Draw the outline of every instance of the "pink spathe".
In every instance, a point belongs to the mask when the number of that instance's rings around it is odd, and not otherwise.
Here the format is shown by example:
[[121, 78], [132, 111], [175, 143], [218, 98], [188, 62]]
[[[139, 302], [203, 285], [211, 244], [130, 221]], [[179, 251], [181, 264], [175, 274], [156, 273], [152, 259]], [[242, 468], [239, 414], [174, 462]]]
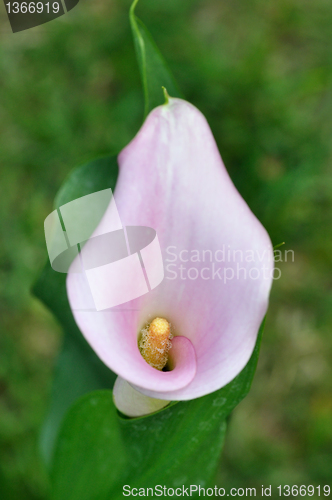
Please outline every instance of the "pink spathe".
[[[180, 99], [170, 99], [168, 103], [153, 110], [134, 139], [119, 155], [119, 174], [114, 197], [123, 226], [148, 226], [156, 230], [163, 255], [165, 278], [154, 290], [114, 310], [98, 311], [80, 311], [73, 309], [74, 316], [85, 338], [105, 364], [139, 392], [151, 397], [168, 401], [193, 399], [217, 390], [232, 380], [248, 362], [255, 344], [259, 327], [267, 309], [273, 270], [273, 250], [268, 234], [236, 190], [224, 166], [211, 131], [203, 115], [192, 105]], [[156, 317], [163, 317], [170, 322], [175, 336], [170, 354], [175, 368], [168, 372], [158, 371], [147, 364], [140, 354], [137, 341], [140, 330]], [[83, 284], [84, 279], [68, 273], [67, 284], [68, 296], [71, 304], [84, 302], [86, 288]], [[101, 273], [99, 295], [111, 294], [113, 284]]]

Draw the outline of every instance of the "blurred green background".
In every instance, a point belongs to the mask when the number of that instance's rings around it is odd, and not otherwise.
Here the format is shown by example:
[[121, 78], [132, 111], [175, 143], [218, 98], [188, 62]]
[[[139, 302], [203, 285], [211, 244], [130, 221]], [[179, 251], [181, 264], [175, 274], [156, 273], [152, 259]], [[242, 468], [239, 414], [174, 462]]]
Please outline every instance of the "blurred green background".
[[[257, 374], [250, 394], [233, 413], [216, 482], [225, 487], [332, 483], [332, 180], [332, 3], [328, 0], [189, 0], [141, 0], [137, 13], [148, 27], [170, 66], [186, 98], [198, 107], [207, 117], [226, 165], [237, 188], [270, 233], [273, 243], [286, 242], [285, 249], [294, 249], [296, 260], [280, 263], [282, 276], [274, 285]], [[4, 6], [0, 10], [0, 148], [1, 152], [0, 239], [0, 305], [1, 325], [0, 350], [0, 500], [36, 500], [47, 498], [48, 477], [38, 452], [39, 430], [48, 408], [54, 364], [61, 345], [62, 333], [52, 316], [30, 293], [30, 287], [47, 258], [42, 223], [51, 210], [55, 194], [71, 169], [97, 156], [116, 152], [128, 143], [140, 126], [143, 112], [143, 98], [128, 19], [129, 0], [82, 0], [68, 15], [36, 28], [16, 34], [11, 33]]]

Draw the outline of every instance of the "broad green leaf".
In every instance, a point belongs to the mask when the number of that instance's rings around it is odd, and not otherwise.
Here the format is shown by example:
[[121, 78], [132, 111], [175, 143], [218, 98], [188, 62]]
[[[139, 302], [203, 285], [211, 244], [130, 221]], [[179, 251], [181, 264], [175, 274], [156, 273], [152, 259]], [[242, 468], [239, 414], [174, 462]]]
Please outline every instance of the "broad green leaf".
[[55, 201], [55, 207], [57, 208], [64, 204], [86, 195], [105, 189], [110, 188], [114, 191], [118, 175], [118, 170], [117, 155], [102, 158], [98, 158], [72, 171], [67, 178], [57, 195]]
[[67, 500], [77, 499], [82, 500], [99, 500], [104, 499], [113, 500], [113, 497], [108, 495], [111, 486], [122, 478], [125, 472], [126, 458], [124, 446], [118, 430], [117, 416], [113, 404], [111, 391], [97, 391], [83, 397], [72, 407], [66, 418], [55, 454], [54, 466], [51, 474], [53, 487], [51, 497], [52, 499]]
[[[133, 487], [152, 487], [159, 484], [174, 488], [183, 485], [187, 487], [191, 484], [209, 486], [217, 466], [224, 439], [226, 428], [226, 417], [247, 394], [251, 385], [257, 363], [263, 328], [262, 324], [254, 351], [248, 364], [234, 380], [220, 390], [201, 398], [186, 402], [180, 402], [147, 417], [131, 419], [120, 416], [113, 405], [111, 391], [98, 391], [85, 396], [74, 405], [66, 416], [58, 441], [52, 474], [52, 500], [120, 500], [123, 496], [122, 486], [127, 484]], [[88, 470], [90, 481], [81, 476]], [[109, 477], [104, 471], [110, 467]], [[118, 461], [114, 466], [112, 461], [117, 457]]]
[[[41, 440], [42, 453], [47, 463], [51, 461], [54, 443], [63, 417], [67, 410], [77, 398], [90, 391], [102, 388], [112, 388], [115, 376], [100, 360], [84, 339], [75, 322], [68, 302], [65, 285], [66, 274], [54, 272], [48, 261], [33, 288], [34, 293], [54, 314], [64, 329], [65, 335], [63, 346], [56, 367], [52, 393], [52, 400], [49, 413], [42, 431]], [[95, 160], [73, 171], [69, 176], [57, 196], [55, 204], [56, 208], [73, 200], [91, 193], [108, 188], [114, 190], [118, 172], [117, 161], [115, 156]]]
[[134, 0], [130, 10], [130, 20], [135, 46], [143, 86], [145, 102], [145, 117], [155, 107], [164, 103], [164, 99], [162, 87], [166, 88], [169, 95], [173, 97], [183, 97], [178, 88], [173, 76], [170, 71], [163, 57], [150, 34], [144, 24], [139, 20], [135, 14], [135, 10], [138, 0]]
[[99, 388], [107, 388], [112, 387], [115, 378], [114, 374], [103, 365], [99, 365], [99, 359], [96, 357], [91, 349], [84, 349], [78, 340], [74, 338], [69, 334], [66, 333], [61, 351], [58, 357], [55, 369], [52, 391], [52, 399], [47, 418], [44, 424], [40, 438], [40, 445], [43, 456], [47, 464], [51, 464], [54, 446], [60, 425], [65, 414], [74, 401], [83, 395]]

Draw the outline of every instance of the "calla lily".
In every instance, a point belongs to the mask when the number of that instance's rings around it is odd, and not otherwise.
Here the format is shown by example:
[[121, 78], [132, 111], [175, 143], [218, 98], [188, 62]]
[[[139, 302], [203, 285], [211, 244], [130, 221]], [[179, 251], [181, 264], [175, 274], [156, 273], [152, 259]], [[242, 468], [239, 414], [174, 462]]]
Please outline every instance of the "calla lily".
[[[269, 236], [235, 188], [224, 166], [207, 121], [198, 109], [184, 100], [170, 98], [166, 104], [154, 109], [149, 115], [137, 135], [118, 157], [119, 175], [114, 196], [123, 226], [147, 226], [155, 229], [159, 239], [165, 266], [165, 278], [155, 289], [115, 310], [81, 311], [75, 309], [74, 304], [84, 299], [85, 289], [73, 274], [68, 273], [67, 284], [68, 295], [76, 321], [86, 339], [104, 363], [119, 376], [114, 388], [115, 403], [121, 411], [131, 416], [145, 414], [160, 408], [172, 400], [190, 400], [210, 393], [229, 383], [246, 365], [254, 348], [259, 328], [267, 309], [273, 270], [273, 251]], [[155, 318], [165, 318], [171, 325], [173, 337], [169, 351], [170, 371], [161, 371], [147, 363], [139, 350], [138, 341], [140, 333]], [[102, 295], [109, 293], [113, 284], [102, 278], [99, 284]]]

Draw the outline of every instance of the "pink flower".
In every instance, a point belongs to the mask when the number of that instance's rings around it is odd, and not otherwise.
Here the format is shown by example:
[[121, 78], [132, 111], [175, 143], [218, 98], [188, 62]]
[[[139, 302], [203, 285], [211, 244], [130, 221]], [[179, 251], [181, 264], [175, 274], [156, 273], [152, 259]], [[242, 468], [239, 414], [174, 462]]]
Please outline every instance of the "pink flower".
[[[190, 400], [210, 393], [229, 383], [246, 365], [254, 348], [258, 330], [267, 309], [273, 270], [273, 252], [269, 236], [236, 190], [224, 166], [210, 129], [203, 115], [192, 105], [180, 99], [169, 99], [168, 103], [153, 110], [134, 139], [119, 155], [119, 175], [114, 196], [123, 226], [149, 226], [156, 230], [163, 255], [166, 277], [155, 289], [123, 306], [122, 310], [86, 311], [73, 310], [75, 318], [84, 336], [104, 363], [119, 376], [114, 389], [115, 400], [119, 409], [132, 416], [148, 413], [165, 405], [169, 400]], [[174, 336], [169, 354], [174, 368], [170, 371], [161, 371], [149, 365], [141, 355], [138, 345], [139, 332], [156, 317], [166, 318], [171, 324]], [[70, 273], [67, 280], [68, 296], [71, 306], [85, 291]], [[102, 280], [100, 284], [102, 293], [108, 294], [113, 284]]]

